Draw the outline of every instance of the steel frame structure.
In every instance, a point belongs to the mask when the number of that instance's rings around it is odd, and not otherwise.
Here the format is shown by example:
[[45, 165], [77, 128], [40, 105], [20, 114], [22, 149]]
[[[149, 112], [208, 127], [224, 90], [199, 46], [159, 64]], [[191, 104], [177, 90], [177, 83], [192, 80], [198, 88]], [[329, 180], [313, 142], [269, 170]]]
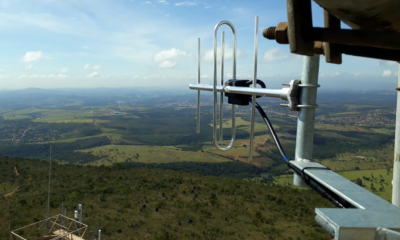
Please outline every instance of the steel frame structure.
[[[16, 229], [11, 232], [12, 239], [28, 240], [32, 239], [31, 236], [34, 232], [41, 234], [43, 239], [56, 240], [84, 240], [83, 237], [87, 230], [88, 225], [84, 224], [73, 219], [60, 214], [54, 216], [26, 226]], [[48, 230], [45, 225], [49, 224], [50, 226]]]

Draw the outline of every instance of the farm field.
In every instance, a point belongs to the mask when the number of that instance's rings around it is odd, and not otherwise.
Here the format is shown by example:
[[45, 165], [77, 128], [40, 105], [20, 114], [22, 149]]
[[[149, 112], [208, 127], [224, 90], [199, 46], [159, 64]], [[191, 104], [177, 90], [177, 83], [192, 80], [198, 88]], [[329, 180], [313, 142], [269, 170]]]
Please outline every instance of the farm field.
[[[257, 166], [278, 175], [283, 173], [287, 170], [262, 118], [256, 112], [253, 162], [248, 161], [249, 147], [250, 117], [249, 108], [239, 107], [236, 120], [236, 142], [229, 151], [218, 151], [212, 142], [212, 109], [209, 105], [202, 108], [201, 134], [196, 133], [194, 104], [187, 102], [182, 102], [179, 97], [173, 98], [169, 95], [158, 94], [143, 98], [143, 94], [129, 94], [125, 97], [102, 96], [83, 99], [69, 97], [65, 100], [44, 102], [42, 107], [38, 106], [0, 109], [1, 120], [0, 125], [0, 154], [7, 156], [48, 160], [50, 144], [53, 145], [53, 160], [65, 163], [79, 163], [89, 165], [111, 165], [119, 163], [146, 163], [150, 164], [187, 162], [202, 163], [222, 163], [239, 161]], [[388, 105], [361, 105], [353, 104], [321, 104], [317, 111], [314, 142], [314, 159], [336, 171], [370, 170], [391, 168], [393, 150], [393, 109]], [[288, 156], [293, 159], [296, 137], [296, 113], [280, 107], [277, 103], [261, 102], [273, 125]], [[225, 108], [223, 124], [224, 140], [220, 145], [226, 147], [231, 136], [231, 127], [230, 110]]]
[[[92, 123], [95, 119], [98, 123], [107, 122], [109, 120], [101, 119], [96, 118], [103, 117], [110, 117], [115, 116], [116, 108], [106, 107], [83, 107], [78, 109], [69, 109], [45, 108], [47, 109], [40, 108], [36, 108], [22, 109], [3, 113], [3, 118], [7, 120], [29, 119], [35, 122], [52, 123]], [[125, 116], [126, 112], [121, 113], [124, 117], [135, 118], [139, 118], [133, 115]], [[123, 111], [136, 110], [137, 108], [133, 107], [131, 108], [125, 107]]]
[[155, 163], [187, 162], [213, 162], [217, 163], [230, 161], [232, 160], [226, 158], [209, 154], [209, 153], [197, 151], [183, 151], [180, 149], [173, 146], [149, 146], [143, 145], [139, 146], [135, 145], [130, 146], [128, 145], [109, 145], [77, 151], [89, 153], [100, 158], [99, 160], [90, 163], [89, 165], [111, 165], [115, 163], [126, 162]]

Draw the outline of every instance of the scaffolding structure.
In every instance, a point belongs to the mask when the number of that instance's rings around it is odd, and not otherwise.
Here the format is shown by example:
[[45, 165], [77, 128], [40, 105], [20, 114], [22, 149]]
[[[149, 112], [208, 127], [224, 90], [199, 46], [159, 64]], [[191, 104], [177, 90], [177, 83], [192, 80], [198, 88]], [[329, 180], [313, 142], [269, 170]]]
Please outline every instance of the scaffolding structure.
[[[74, 219], [65, 216], [60, 214], [54, 216], [26, 226], [11, 231], [11, 240], [34, 240], [38, 239], [59, 240], [84, 240], [83, 236], [87, 232], [88, 225], [82, 223]], [[50, 225], [47, 229], [46, 225]]]

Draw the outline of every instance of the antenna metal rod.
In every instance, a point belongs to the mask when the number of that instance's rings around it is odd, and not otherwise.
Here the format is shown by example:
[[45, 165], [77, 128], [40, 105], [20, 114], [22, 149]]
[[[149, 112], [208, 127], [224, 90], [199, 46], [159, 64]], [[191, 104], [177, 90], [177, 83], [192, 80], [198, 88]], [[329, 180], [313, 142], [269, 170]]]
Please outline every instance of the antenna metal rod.
[[[196, 133], [200, 133], [200, 90], [198, 90], [197, 101], [197, 112], [196, 127], [197, 125]], [[198, 70], [197, 83], [200, 84], [200, 51], [200, 38], [198, 38]]]
[[[249, 161], [252, 161], [253, 157], [254, 134], [254, 129], [255, 113], [256, 95], [253, 94], [252, 97], [251, 117], [250, 130], [250, 142], [249, 157]], [[256, 16], [255, 21], [255, 31], [254, 50], [254, 68], [253, 85], [253, 89], [256, 89], [257, 83], [257, 71], [258, 45], [258, 20], [259, 20], [258, 16]]]
[[274, 89], [258, 89], [243, 87], [234, 87], [228, 86], [226, 87], [225, 88], [225, 92], [232, 93], [239, 93], [260, 96], [264, 96], [271, 97], [280, 98], [284, 100], [287, 100], [287, 96], [286, 94], [289, 89], [290, 88]]
[[[220, 100], [219, 119], [219, 141], [222, 142], [223, 140], [223, 94], [221, 91], [220, 96]], [[224, 59], [225, 41], [225, 31], [222, 31], [221, 48], [221, 85], [224, 85]]]
[[[313, 146], [314, 132], [315, 108], [300, 108], [298, 117], [297, 128], [296, 140], [295, 157], [295, 161], [300, 161], [304, 159], [312, 160]], [[318, 85], [319, 66], [320, 60], [320, 54], [316, 54], [313, 56], [305, 56], [303, 59], [303, 67], [301, 79], [301, 83], [307, 85]], [[300, 93], [300, 105], [316, 105], [317, 92], [317, 88], [311, 88], [307, 87], [302, 89]], [[295, 173], [294, 176], [294, 186], [304, 187], [308, 185], [304, 182], [300, 176]]]
[[[221, 86], [219, 85], [220, 86], [216, 86], [215, 91], [218, 92], [222, 92], [233, 93], [249, 95], [262, 96], [278, 98], [280, 98], [284, 100], [288, 100], [287, 95], [289, 88], [275, 89], [271, 89], [257, 88], [257, 89], [245, 87], [222, 86]], [[207, 84], [189, 84], [189, 88], [193, 90], [209, 91], [213, 91], [214, 89], [213, 85]]]
[[214, 29], [214, 74], [213, 97], [213, 138], [215, 147], [220, 150], [224, 151], [228, 150], [233, 146], [235, 139], [235, 131], [236, 133], [235, 124], [235, 105], [232, 105], [232, 137], [230, 142], [228, 146], [223, 148], [219, 145], [218, 140], [217, 117], [216, 119], [217, 113], [217, 90], [216, 92], [217, 86], [217, 35], [219, 27], [223, 25], [227, 25], [231, 28], [233, 35], [233, 79], [236, 80], [236, 47], [237, 49], [236, 42], [236, 32], [234, 27], [232, 23], [228, 21], [222, 21], [216, 25]]
[[[52, 143], [50, 143], [50, 149], [49, 166], [49, 174], [48, 191], [47, 207], [46, 212], [46, 219], [48, 219], [50, 216], [50, 195], [51, 179], [51, 168], [52, 152]], [[49, 228], [49, 224], [48, 224], [49, 222], [47, 221], [47, 228]]]
[[[392, 195], [392, 204], [398, 207], [400, 207], [400, 91], [398, 91], [397, 94], [396, 118], [395, 136], [394, 151], [393, 177], [392, 184], [393, 184]], [[400, 74], [398, 77], [398, 86], [400, 86]], [[400, 64], [399, 66], [399, 74], [400, 72]]]
[[82, 204], [78, 204], [78, 222], [79, 220], [78, 226], [81, 227], [82, 219]]

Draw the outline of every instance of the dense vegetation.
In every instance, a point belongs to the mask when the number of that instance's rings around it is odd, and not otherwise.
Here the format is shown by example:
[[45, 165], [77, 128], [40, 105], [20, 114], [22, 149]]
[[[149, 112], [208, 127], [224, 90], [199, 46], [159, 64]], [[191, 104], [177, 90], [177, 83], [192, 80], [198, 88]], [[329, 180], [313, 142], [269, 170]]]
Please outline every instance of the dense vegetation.
[[260, 168], [253, 165], [237, 161], [230, 161], [232, 162], [214, 163], [190, 162], [162, 163], [156, 164], [149, 164], [133, 162], [123, 163], [119, 165], [129, 168], [139, 168], [160, 169], [164, 169], [194, 173], [205, 175], [223, 177], [240, 178], [238, 179], [259, 177], [261, 173], [266, 172], [270, 172], [268, 168]]
[[[229, 178], [213, 177], [168, 170], [137, 168], [126, 168], [120, 165], [109, 167], [96, 167], [53, 164], [51, 189], [51, 215], [58, 214], [62, 200], [67, 208], [67, 216], [72, 217], [73, 210], [79, 202], [83, 204], [83, 222], [89, 225], [89, 231], [102, 230], [102, 239], [264, 239], [329, 239], [328, 235], [314, 221], [314, 207], [332, 207], [332, 205], [310, 190], [302, 190]], [[1, 157], [0, 165], [0, 239], [9, 238], [9, 231], [43, 219], [47, 198], [48, 162], [7, 158]], [[4, 198], [3, 194], [13, 191], [18, 185], [20, 190]], [[87, 238], [91, 237], [88, 232]]]
[[[100, 146], [109, 144], [110, 140], [105, 136], [97, 137], [81, 139], [68, 143], [54, 143], [52, 147], [52, 153], [53, 159], [57, 159], [72, 163], [85, 163], [97, 160], [97, 158], [90, 154], [86, 153], [74, 152], [77, 150]], [[50, 144], [13, 144], [11, 145], [0, 145], [0, 154], [4, 156], [17, 157], [36, 159], [49, 159]]]

